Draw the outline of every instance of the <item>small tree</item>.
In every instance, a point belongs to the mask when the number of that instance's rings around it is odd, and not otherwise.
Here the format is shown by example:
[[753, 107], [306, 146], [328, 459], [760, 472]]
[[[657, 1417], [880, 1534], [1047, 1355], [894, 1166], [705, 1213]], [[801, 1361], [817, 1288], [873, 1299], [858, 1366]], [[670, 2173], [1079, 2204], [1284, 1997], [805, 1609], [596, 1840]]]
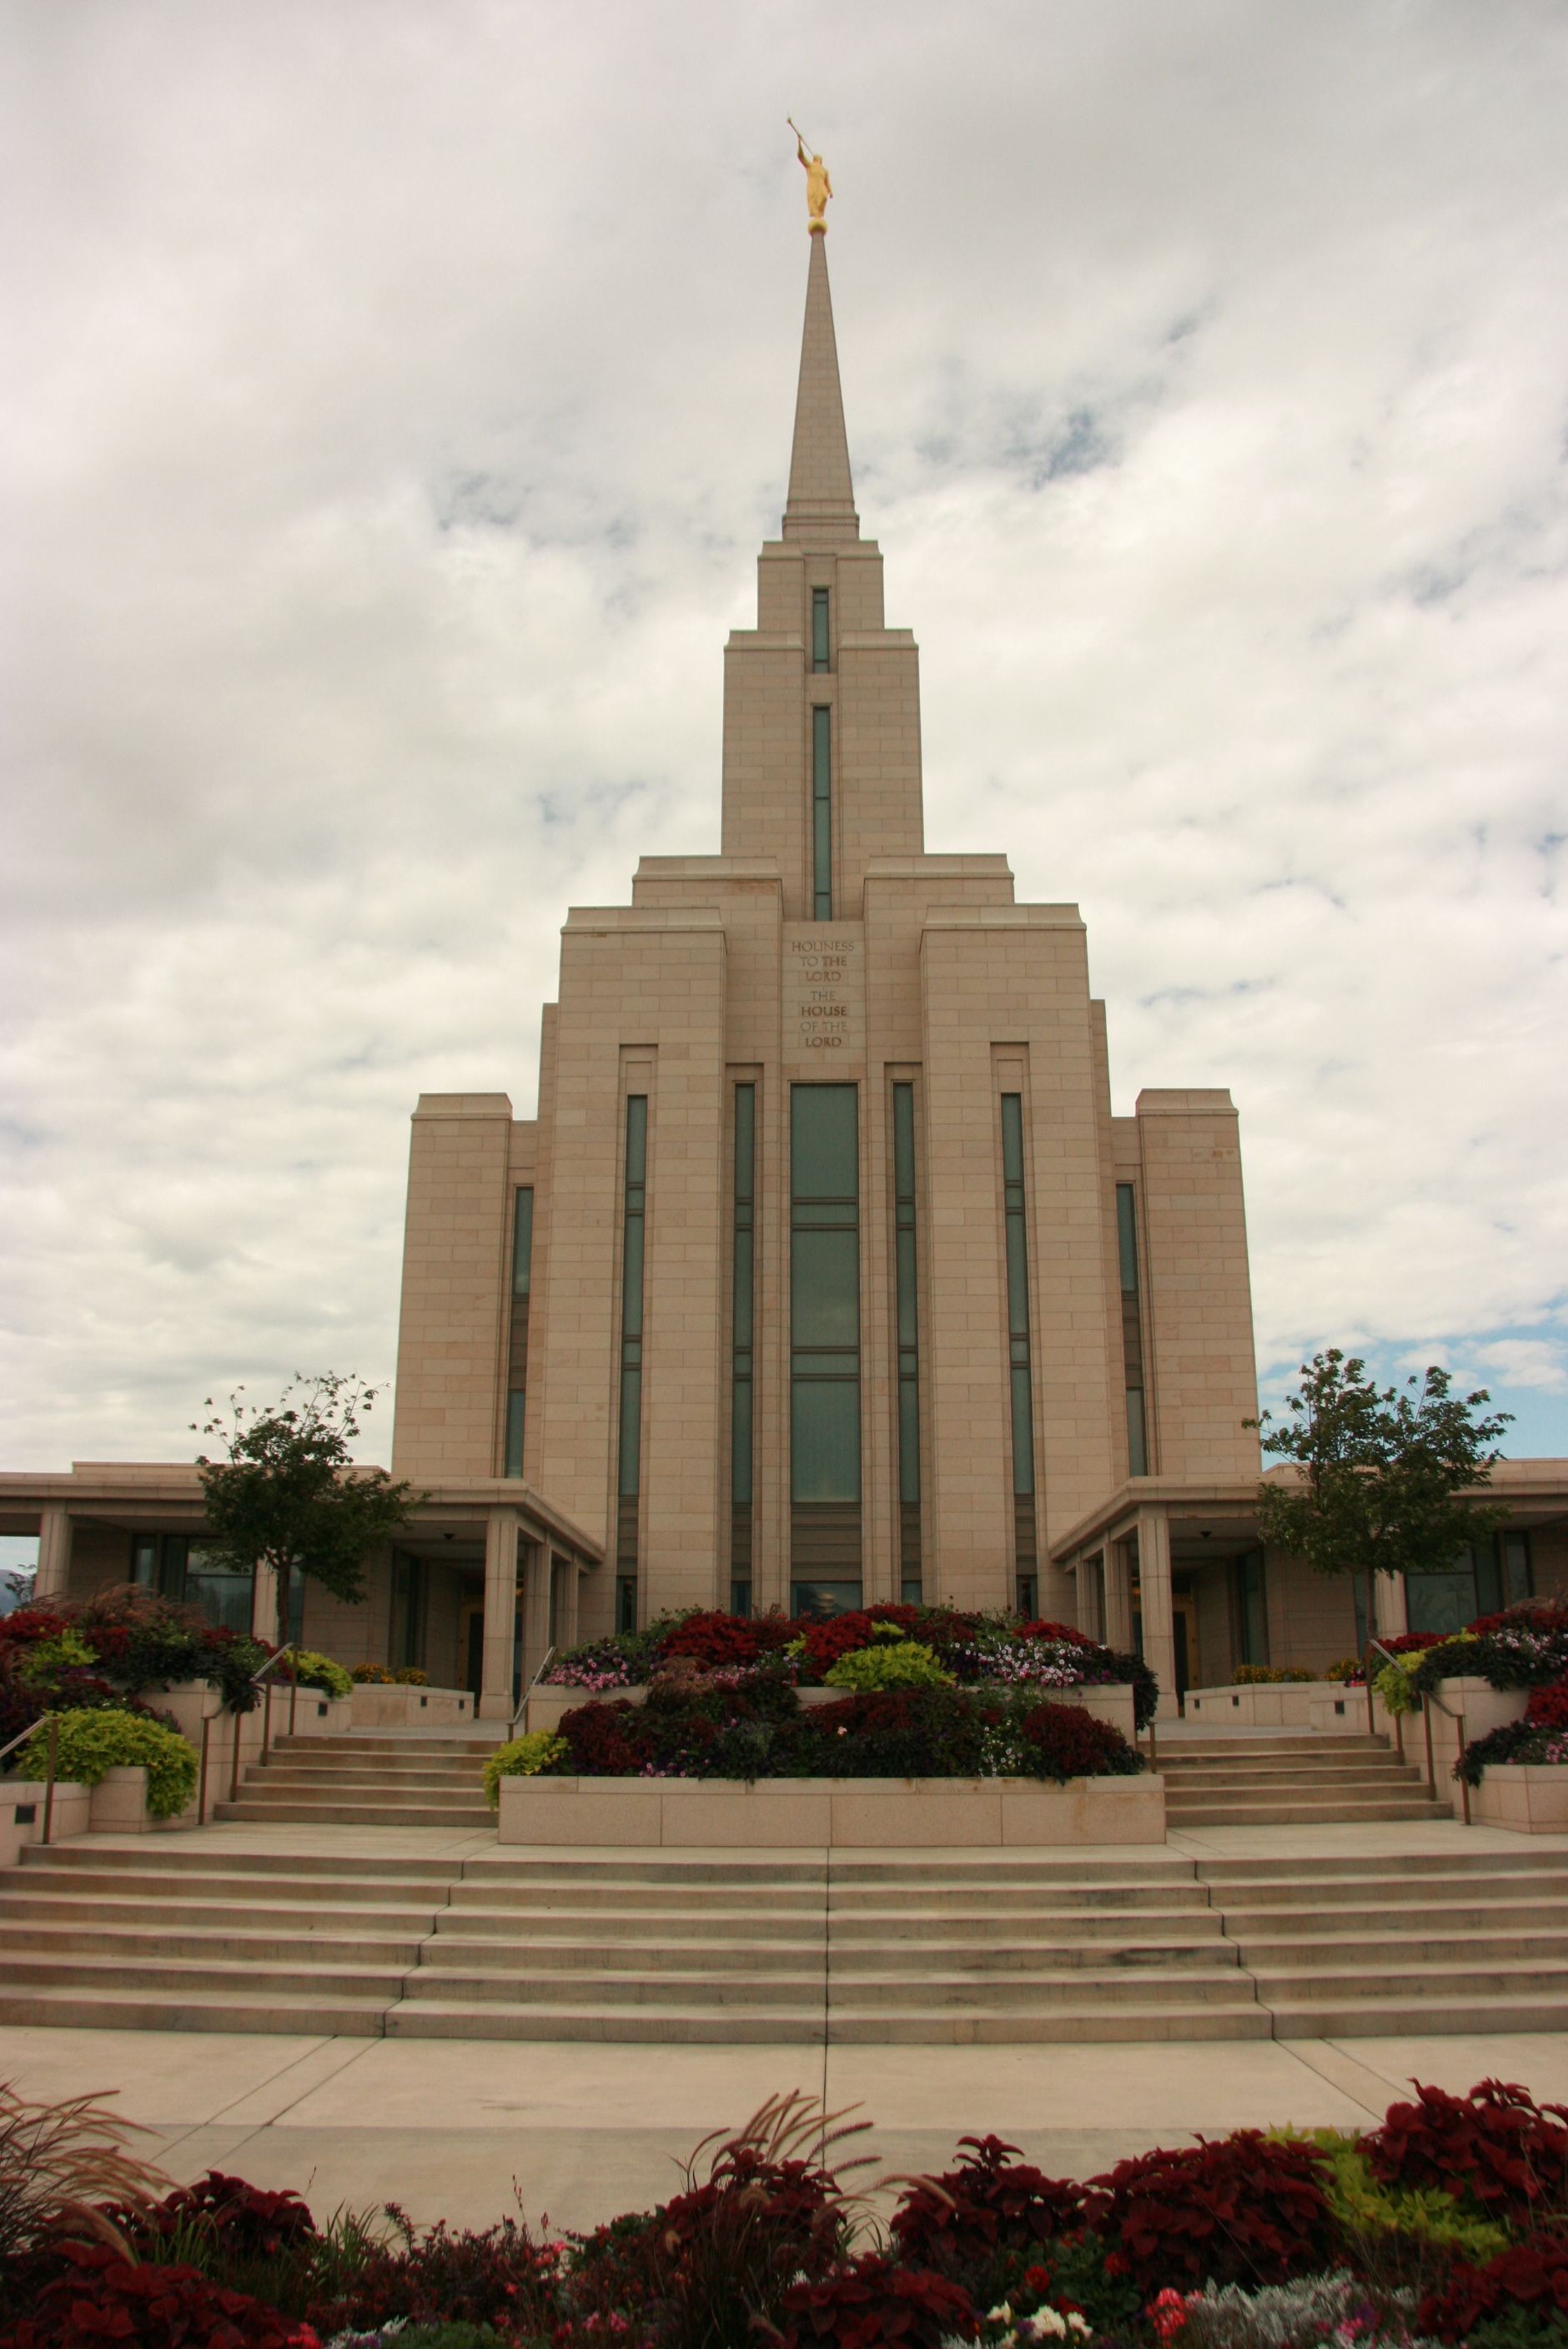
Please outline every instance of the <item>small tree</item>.
[[242, 1403], [242, 1388], [230, 1398], [230, 1417], [219, 1413], [191, 1431], [223, 1439], [227, 1459], [197, 1458], [207, 1513], [218, 1548], [236, 1570], [248, 1571], [259, 1561], [276, 1573], [281, 1623], [286, 1631], [294, 1572], [315, 1578], [336, 1597], [354, 1603], [365, 1596], [364, 1566], [367, 1554], [407, 1521], [411, 1502], [408, 1483], [393, 1484], [383, 1469], [356, 1470], [348, 1449], [378, 1392], [354, 1378], [327, 1373], [309, 1380], [298, 1374], [274, 1406], [261, 1411]]
[[[1372, 1635], [1376, 1574], [1442, 1571], [1506, 1519], [1507, 1509], [1467, 1497], [1490, 1483], [1497, 1440], [1513, 1414], [1475, 1415], [1491, 1398], [1484, 1389], [1463, 1398], [1449, 1395], [1449, 1373], [1434, 1365], [1399, 1389], [1377, 1390], [1361, 1360], [1332, 1348], [1302, 1366], [1299, 1391], [1286, 1399], [1290, 1418], [1263, 1436], [1264, 1452], [1297, 1462], [1305, 1475], [1300, 1486], [1260, 1485], [1256, 1506], [1260, 1532], [1265, 1543], [1305, 1558], [1319, 1573], [1365, 1576], [1368, 1637]], [[1247, 1424], [1270, 1429], [1272, 1413]]]

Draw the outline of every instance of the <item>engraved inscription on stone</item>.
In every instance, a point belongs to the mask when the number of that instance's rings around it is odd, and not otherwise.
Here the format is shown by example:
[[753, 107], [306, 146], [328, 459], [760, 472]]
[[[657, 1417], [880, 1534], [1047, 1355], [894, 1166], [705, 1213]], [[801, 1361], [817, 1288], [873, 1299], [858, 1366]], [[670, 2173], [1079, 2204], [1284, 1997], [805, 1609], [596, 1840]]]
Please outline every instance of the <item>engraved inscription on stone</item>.
[[786, 1059], [826, 1068], [864, 1057], [864, 987], [863, 933], [857, 924], [831, 926], [786, 926], [783, 943], [783, 1040]]

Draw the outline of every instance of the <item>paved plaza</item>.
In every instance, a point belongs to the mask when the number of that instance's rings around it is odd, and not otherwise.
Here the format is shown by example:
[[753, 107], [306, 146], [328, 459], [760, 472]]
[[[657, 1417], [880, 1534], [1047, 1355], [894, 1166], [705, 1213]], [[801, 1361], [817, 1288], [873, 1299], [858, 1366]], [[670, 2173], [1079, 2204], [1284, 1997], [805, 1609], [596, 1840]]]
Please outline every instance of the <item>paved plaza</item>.
[[[0, 2029], [0, 2075], [32, 2098], [113, 2091], [118, 2110], [153, 2132], [144, 2148], [182, 2181], [214, 2167], [305, 2194], [317, 2214], [396, 2199], [418, 2221], [489, 2222], [521, 2202], [530, 2218], [576, 2229], [668, 2195], [681, 2161], [707, 2132], [738, 2125], [772, 2092], [799, 2087], [875, 2125], [864, 2142], [882, 2171], [943, 2168], [961, 2135], [998, 2132], [1054, 2175], [1087, 2176], [1126, 2154], [1245, 2126], [1368, 2127], [1415, 2077], [1461, 2091], [1488, 2075], [1522, 2082], [1541, 2099], [1568, 2100], [1568, 2034], [1528, 2033], [1034, 2046], [695, 2045], [400, 2039], [5, 2026]], [[1174, 1862], [1198, 1855], [1284, 1857], [1358, 1854], [1374, 1878], [1380, 1860], [1402, 1854], [1520, 1849], [1517, 1836], [1430, 1823], [1173, 1834], [1164, 1848]], [[488, 1836], [416, 1830], [221, 1826], [201, 1832], [212, 1849], [450, 1853], [489, 1847]], [[1568, 1838], [1536, 1837], [1532, 1848], [1562, 1851]]]

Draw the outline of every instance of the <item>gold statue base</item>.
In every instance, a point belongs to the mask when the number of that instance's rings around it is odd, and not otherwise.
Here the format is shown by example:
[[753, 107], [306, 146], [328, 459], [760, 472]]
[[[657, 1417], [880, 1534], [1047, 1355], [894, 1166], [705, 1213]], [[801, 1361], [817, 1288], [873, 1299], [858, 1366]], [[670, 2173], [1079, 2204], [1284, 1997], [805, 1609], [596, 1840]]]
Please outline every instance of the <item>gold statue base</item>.
[[828, 224], [825, 219], [820, 220], [813, 219], [809, 223], [809, 235], [826, 235], [828, 228]]

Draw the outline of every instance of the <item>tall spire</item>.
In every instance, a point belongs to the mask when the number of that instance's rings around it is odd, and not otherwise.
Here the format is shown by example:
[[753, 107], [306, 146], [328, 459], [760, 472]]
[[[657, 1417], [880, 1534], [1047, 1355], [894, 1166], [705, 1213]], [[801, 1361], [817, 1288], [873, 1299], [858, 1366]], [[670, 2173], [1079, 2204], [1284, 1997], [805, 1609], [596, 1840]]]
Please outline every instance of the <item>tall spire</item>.
[[854, 507], [823, 233], [812, 233], [796, 415], [784, 534], [787, 539], [818, 535], [858, 537], [858, 518]]

